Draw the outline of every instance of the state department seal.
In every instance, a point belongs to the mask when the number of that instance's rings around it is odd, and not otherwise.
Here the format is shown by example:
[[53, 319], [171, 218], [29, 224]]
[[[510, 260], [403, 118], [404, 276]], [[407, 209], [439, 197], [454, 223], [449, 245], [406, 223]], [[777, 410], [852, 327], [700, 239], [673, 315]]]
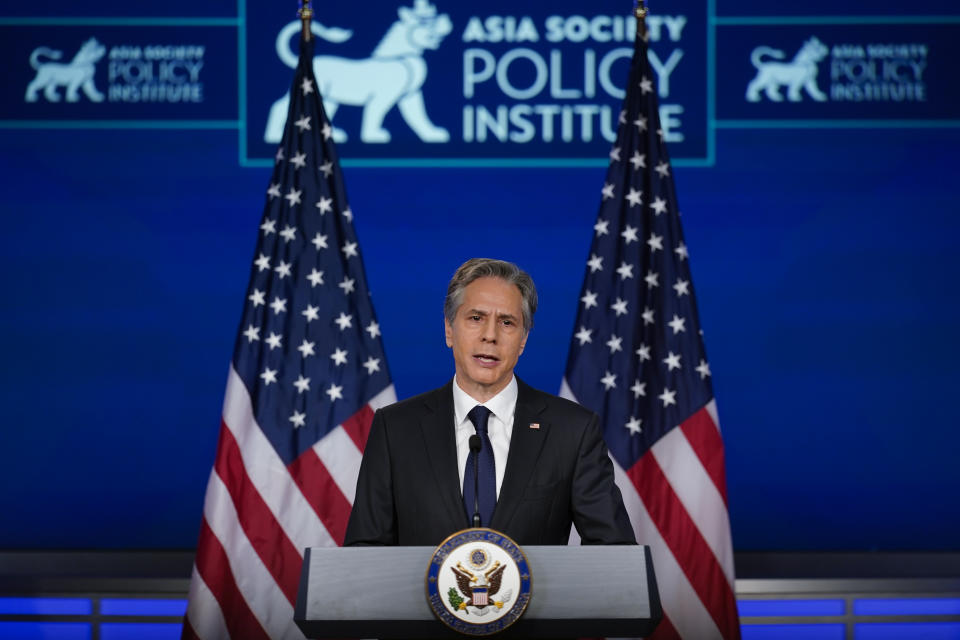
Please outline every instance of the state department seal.
[[523, 614], [530, 600], [532, 580], [526, 558], [518, 545], [504, 534], [485, 528], [471, 528], [455, 533], [442, 542], [435, 550], [426, 573], [426, 593], [428, 602], [435, 615], [447, 626], [460, 633], [477, 636], [491, 635], [509, 627]]

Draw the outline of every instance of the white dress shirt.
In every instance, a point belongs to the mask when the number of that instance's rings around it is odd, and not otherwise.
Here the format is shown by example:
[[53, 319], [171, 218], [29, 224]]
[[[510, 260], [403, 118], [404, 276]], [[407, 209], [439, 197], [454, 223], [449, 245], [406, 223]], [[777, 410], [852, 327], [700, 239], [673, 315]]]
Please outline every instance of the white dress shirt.
[[481, 404], [491, 411], [488, 421], [488, 433], [494, 453], [496, 484], [496, 494], [498, 499], [505, 472], [511, 437], [518, 393], [518, 387], [515, 375], [506, 387], [494, 397], [483, 403], [479, 403], [462, 389], [455, 378], [453, 386], [453, 397], [455, 416], [455, 433], [458, 467], [462, 493], [467, 460], [470, 454], [469, 445], [469, 438], [477, 433], [475, 427], [468, 417], [468, 413], [477, 405]]

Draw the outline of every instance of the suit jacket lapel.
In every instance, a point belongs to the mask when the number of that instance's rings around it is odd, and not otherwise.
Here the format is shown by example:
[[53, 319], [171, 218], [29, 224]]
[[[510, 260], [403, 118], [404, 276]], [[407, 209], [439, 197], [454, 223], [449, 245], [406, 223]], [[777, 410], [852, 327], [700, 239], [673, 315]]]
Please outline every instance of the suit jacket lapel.
[[438, 499], [457, 529], [468, 526], [469, 521], [464, 510], [457, 464], [457, 455], [454, 425], [454, 413], [451, 382], [443, 386], [425, 400], [428, 410], [420, 424], [427, 452], [434, 474]]
[[[511, 520], [521, 501], [521, 497], [538, 460], [549, 429], [549, 424], [542, 423], [537, 417], [546, 407], [545, 403], [537, 398], [532, 388], [518, 379], [518, 395], [505, 474], [496, 506], [492, 518], [491, 528], [505, 527]], [[540, 428], [530, 428], [531, 423], [538, 423]]]

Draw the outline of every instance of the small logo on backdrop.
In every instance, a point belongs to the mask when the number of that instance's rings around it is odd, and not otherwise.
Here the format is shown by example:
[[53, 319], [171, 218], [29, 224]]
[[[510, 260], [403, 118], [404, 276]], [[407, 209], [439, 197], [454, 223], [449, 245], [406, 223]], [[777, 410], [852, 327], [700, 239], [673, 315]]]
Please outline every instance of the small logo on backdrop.
[[[201, 78], [206, 47], [201, 44], [142, 45], [136, 44], [103, 44], [92, 36], [81, 47], [71, 61], [66, 63], [55, 62], [63, 57], [63, 52], [47, 47], [37, 47], [30, 55], [29, 62], [36, 71], [36, 75], [26, 88], [25, 103], [37, 102], [41, 91], [48, 102], [61, 102], [60, 88], [65, 88], [66, 103], [79, 103], [81, 90], [92, 103], [204, 103], [204, 85]], [[97, 63], [106, 56], [106, 91], [102, 94], [95, 85]]]
[[827, 95], [822, 92], [816, 82], [818, 71], [818, 64], [830, 53], [830, 49], [816, 37], [811, 37], [802, 46], [790, 62], [776, 62], [786, 57], [784, 51], [764, 46], [756, 47], [751, 54], [751, 62], [758, 72], [746, 89], [746, 99], [751, 102], [758, 102], [762, 91], [770, 101], [780, 102], [784, 99], [780, 92], [781, 87], [787, 87], [787, 98], [794, 103], [802, 100], [802, 90], [811, 98], [819, 102], [827, 101]]
[[71, 61], [66, 63], [55, 62], [63, 57], [63, 52], [46, 47], [37, 47], [30, 55], [30, 65], [38, 72], [26, 89], [25, 102], [37, 102], [40, 90], [48, 102], [59, 102], [61, 98], [58, 91], [61, 87], [65, 88], [66, 102], [79, 102], [81, 90], [92, 102], [102, 102], [105, 96], [98, 91], [94, 83], [96, 64], [106, 53], [106, 48], [94, 38], [89, 38], [80, 48]]
[[474, 528], [456, 533], [443, 542], [435, 551], [428, 569], [426, 587], [428, 602], [437, 617], [448, 626], [461, 633], [477, 636], [489, 635], [501, 631], [515, 622], [525, 610], [530, 600], [532, 580], [525, 557], [519, 547], [508, 537], [490, 529]]
[[[360, 140], [365, 143], [388, 143], [392, 137], [383, 126], [384, 117], [396, 106], [408, 126], [425, 143], [446, 143], [450, 137], [448, 131], [433, 124], [427, 114], [421, 89], [428, 76], [427, 64], [423, 57], [424, 50], [437, 50], [444, 38], [451, 33], [453, 26], [448, 14], [438, 14], [436, 7], [427, 0], [415, 0], [413, 7], [399, 6], [397, 19], [368, 58], [353, 59], [329, 55], [314, 56], [314, 68], [327, 114], [332, 122], [340, 105], [358, 106], [363, 108]], [[270, 111], [264, 136], [265, 143], [280, 142], [290, 99], [285, 96], [275, 102]], [[279, 32], [276, 43], [277, 54], [284, 63], [294, 69], [298, 60], [290, 47], [291, 37], [300, 30], [300, 21], [293, 21]], [[351, 30], [325, 27], [315, 22], [311, 31], [319, 37], [333, 43], [345, 42], [353, 35]], [[346, 142], [349, 137], [346, 131], [334, 125], [334, 140], [338, 143]]]

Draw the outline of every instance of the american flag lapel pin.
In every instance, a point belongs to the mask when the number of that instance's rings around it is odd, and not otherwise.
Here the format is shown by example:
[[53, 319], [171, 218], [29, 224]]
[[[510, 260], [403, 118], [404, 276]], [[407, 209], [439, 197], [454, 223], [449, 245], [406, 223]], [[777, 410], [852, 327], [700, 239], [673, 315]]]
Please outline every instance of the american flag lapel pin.
[[538, 423], [530, 423], [529, 426], [530, 429], [539, 430], [540, 428], [540, 424]]

